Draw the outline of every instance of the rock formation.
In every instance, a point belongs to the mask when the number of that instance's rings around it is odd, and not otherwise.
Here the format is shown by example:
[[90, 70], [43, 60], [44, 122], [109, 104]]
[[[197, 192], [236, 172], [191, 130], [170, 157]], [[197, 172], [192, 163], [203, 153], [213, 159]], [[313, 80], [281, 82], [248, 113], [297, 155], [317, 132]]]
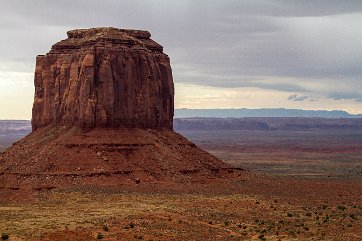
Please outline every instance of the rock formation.
[[173, 103], [174, 91], [170, 61], [167, 55], [162, 52], [162, 47], [151, 39], [149, 32], [136, 30], [124, 30], [112, 28], [97, 28], [92, 29], [68, 31], [68, 38], [54, 45], [48, 54], [37, 57], [35, 76], [35, 94], [32, 123], [33, 132], [0, 155], [0, 189], [11, 190], [27, 189], [40, 190], [60, 187], [91, 186], [118, 186], [127, 183], [137, 184], [156, 181], [189, 182], [224, 176], [235, 172], [232, 168], [173, 131]]
[[38, 56], [36, 60], [35, 81], [35, 95], [32, 122], [33, 130], [52, 124], [77, 124], [82, 127], [88, 128], [99, 127], [127, 127], [150, 128], [163, 128], [172, 129], [174, 89], [169, 57], [163, 53], [163, 47], [151, 39], [151, 35], [148, 31], [118, 29], [114, 28], [93, 28], [68, 31], [68, 38], [55, 44], [48, 54]]

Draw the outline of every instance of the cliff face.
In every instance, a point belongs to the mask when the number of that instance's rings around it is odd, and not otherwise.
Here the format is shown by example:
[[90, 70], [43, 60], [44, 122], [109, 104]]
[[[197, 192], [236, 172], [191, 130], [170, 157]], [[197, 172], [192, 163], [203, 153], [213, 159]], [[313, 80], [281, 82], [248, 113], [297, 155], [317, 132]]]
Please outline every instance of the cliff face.
[[173, 113], [174, 89], [170, 61], [167, 55], [163, 53], [163, 48], [150, 38], [150, 33], [146, 31], [117, 29], [113, 28], [97, 28], [68, 31], [68, 39], [55, 43], [50, 52], [43, 56], [38, 56], [36, 60], [35, 81], [35, 95], [33, 107], [32, 124], [33, 131], [39, 128], [52, 124], [67, 124], [78, 125], [84, 128], [105, 127], [118, 127], [149, 128], [154, 129], [161, 128], [172, 129], [173, 123]]

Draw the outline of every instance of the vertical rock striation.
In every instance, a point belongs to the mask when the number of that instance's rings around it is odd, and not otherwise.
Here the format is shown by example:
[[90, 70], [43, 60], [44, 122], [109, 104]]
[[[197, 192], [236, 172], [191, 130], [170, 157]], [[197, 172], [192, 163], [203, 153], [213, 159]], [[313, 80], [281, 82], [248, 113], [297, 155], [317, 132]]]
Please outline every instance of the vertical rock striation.
[[35, 75], [35, 95], [32, 116], [32, 126], [33, 130], [53, 124], [65, 124], [78, 125], [84, 128], [107, 127], [124, 127], [157, 129], [163, 128], [172, 130], [173, 122], [173, 113], [174, 89], [169, 56], [164, 54], [162, 46], [152, 40], [149, 32], [137, 30], [128, 30], [112, 28], [94, 28], [88, 29], [73, 30], [68, 32], [68, 38], [55, 44], [49, 53], [37, 57]]

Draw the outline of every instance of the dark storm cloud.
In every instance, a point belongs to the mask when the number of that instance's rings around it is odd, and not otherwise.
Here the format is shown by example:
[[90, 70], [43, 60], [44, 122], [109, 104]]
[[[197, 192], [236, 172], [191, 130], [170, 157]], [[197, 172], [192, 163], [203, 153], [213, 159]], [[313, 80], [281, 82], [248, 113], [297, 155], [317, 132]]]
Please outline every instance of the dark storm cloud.
[[[109, 26], [150, 30], [154, 39], [164, 45], [166, 53], [171, 56], [175, 78], [175, 82], [179, 82], [220, 87], [253, 87], [291, 92], [308, 92], [317, 94], [322, 93], [326, 96], [335, 99], [362, 99], [362, 27], [362, 1], [320, 0], [217, 0], [202, 1], [192, 0], [177, 1], [157, 0], [97, 0], [68, 0], [58, 1], [36, 0], [30, 1], [11, 0], [2, 2], [0, 12], [0, 33], [2, 37], [0, 41], [0, 71], [33, 72], [35, 55], [47, 52], [52, 44], [65, 37], [65, 32], [70, 29], [103, 26]], [[346, 84], [342, 94], [339, 87], [341, 80]]]

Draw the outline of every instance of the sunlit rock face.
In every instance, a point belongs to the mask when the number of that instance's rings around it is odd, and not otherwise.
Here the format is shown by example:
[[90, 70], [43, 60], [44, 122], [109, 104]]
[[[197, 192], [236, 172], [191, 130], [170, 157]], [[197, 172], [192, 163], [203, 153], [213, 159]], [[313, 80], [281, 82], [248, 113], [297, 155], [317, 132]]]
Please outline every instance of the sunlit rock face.
[[35, 75], [35, 95], [32, 116], [32, 126], [33, 130], [53, 124], [67, 124], [78, 125], [84, 128], [106, 127], [113, 128], [121, 127], [158, 129], [163, 128], [172, 130], [174, 109], [174, 88], [169, 56], [163, 53], [163, 47], [151, 39], [151, 34], [147, 31], [110, 28], [93, 28], [68, 31], [68, 38], [53, 45], [49, 53], [37, 57]]

